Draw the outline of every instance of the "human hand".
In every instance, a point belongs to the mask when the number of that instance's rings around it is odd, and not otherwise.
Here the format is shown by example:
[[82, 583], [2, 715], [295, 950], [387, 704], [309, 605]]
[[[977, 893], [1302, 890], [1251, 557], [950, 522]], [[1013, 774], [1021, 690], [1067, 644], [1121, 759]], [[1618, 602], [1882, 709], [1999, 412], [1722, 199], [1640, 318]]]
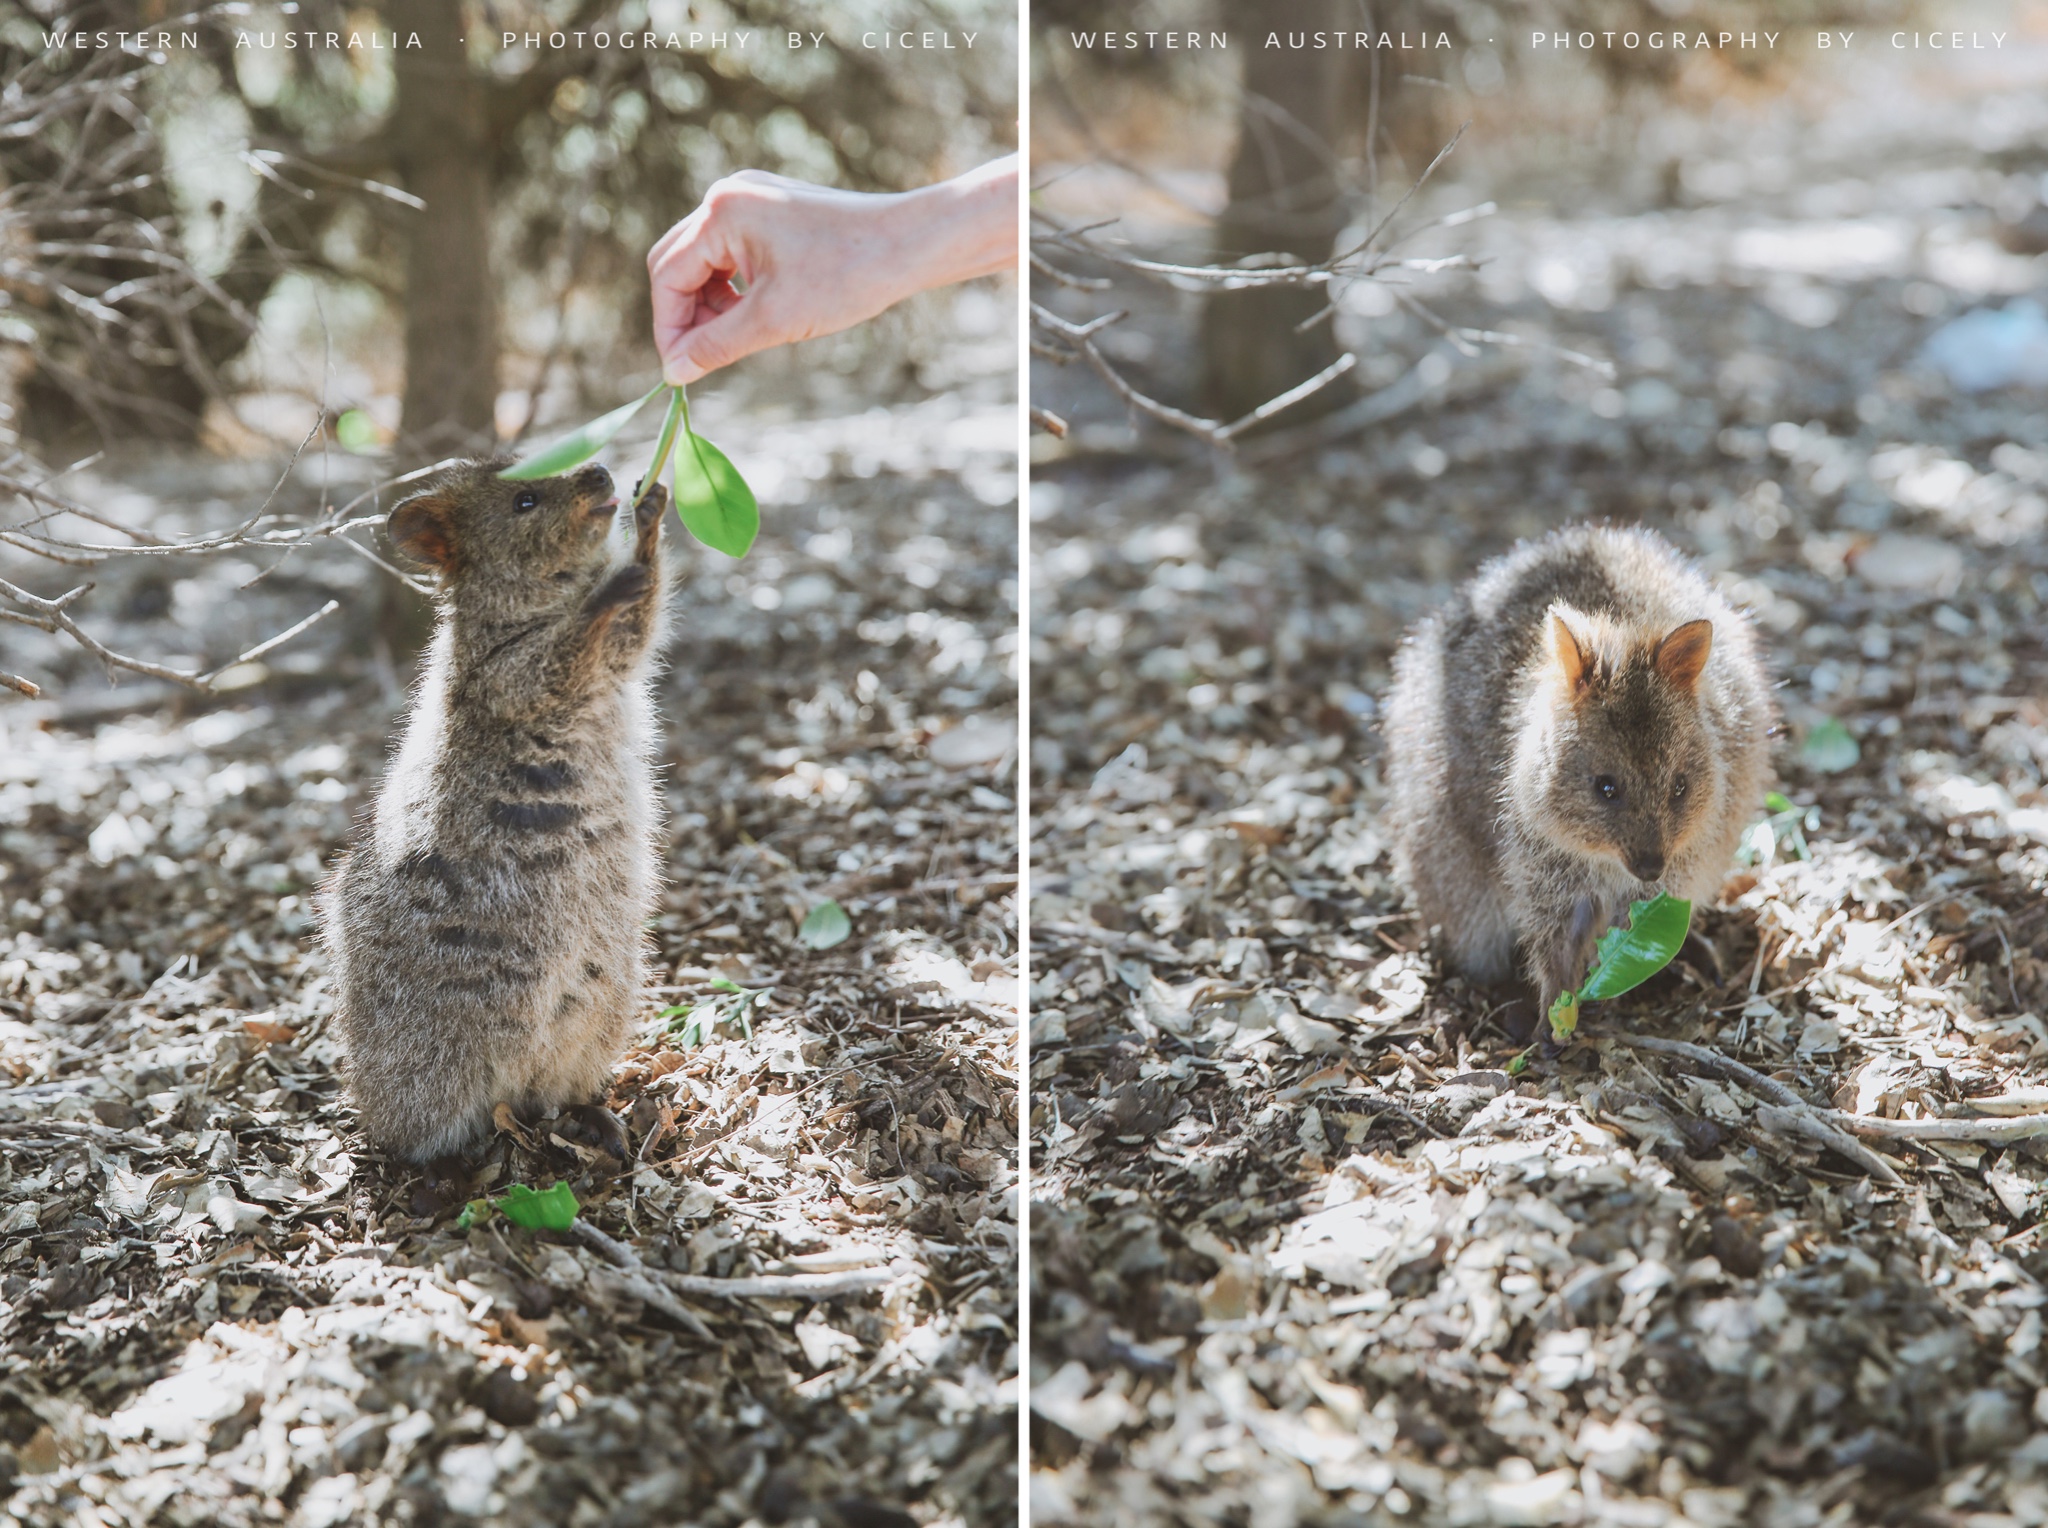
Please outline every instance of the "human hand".
[[667, 232], [648, 254], [656, 343], [669, 384], [685, 384], [756, 351], [844, 330], [920, 290], [1005, 268], [1015, 261], [1017, 167], [1014, 155], [950, 181], [904, 194], [866, 194], [813, 185], [761, 171], [746, 170], [715, 183], [697, 209]]

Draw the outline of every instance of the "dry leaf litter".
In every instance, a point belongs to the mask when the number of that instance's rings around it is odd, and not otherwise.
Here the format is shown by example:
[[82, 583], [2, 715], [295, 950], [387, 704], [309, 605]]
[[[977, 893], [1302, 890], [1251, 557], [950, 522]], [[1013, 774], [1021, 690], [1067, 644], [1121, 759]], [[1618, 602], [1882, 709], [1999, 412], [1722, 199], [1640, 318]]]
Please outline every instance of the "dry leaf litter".
[[[0, 1518], [29, 1525], [820, 1523], [846, 1528], [1007, 1521], [1016, 1495], [1014, 474], [1008, 406], [951, 395], [850, 420], [729, 423], [723, 437], [762, 493], [764, 533], [742, 564], [685, 543], [670, 672], [661, 689], [671, 849], [658, 930], [660, 1002], [692, 1013], [643, 1018], [610, 1097], [628, 1156], [559, 1122], [511, 1122], [465, 1174], [421, 1174], [366, 1153], [340, 1086], [326, 967], [313, 939], [311, 895], [378, 779], [395, 691], [364, 620], [315, 628], [224, 702], [190, 707], [144, 683], [112, 689], [71, 653], [10, 632], [4, 663], [42, 678], [54, 698], [0, 712], [0, 1378]], [[337, 556], [236, 592], [256, 568], [109, 564], [92, 600], [117, 648], [233, 653], [243, 633], [329, 594], [374, 610], [374, 568]], [[259, 481], [244, 469], [196, 461], [110, 469], [73, 487], [168, 529], [216, 521]], [[570, 1182], [597, 1237], [456, 1224], [468, 1198]], [[851, 915], [852, 937], [817, 951], [795, 937], [806, 912], [829, 897]], [[286, 490], [311, 497], [320, 472], [370, 470], [308, 459]], [[728, 1281], [766, 1277], [776, 1298], [722, 1298]]]
[[[1041, 443], [1034, 487], [1031, 1493], [1037, 1523], [1770, 1525], [2048, 1523], [2048, 1251], [2040, 1240], [2048, 1140], [2013, 1139], [2048, 1102], [2048, 446], [2038, 390], [1961, 394], [1914, 356], [1944, 318], [2040, 282], [2042, 94], [1917, 95], [1888, 85], [1818, 121], [1657, 118], [1639, 142], [1663, 147], [1678, 205], [1656, 205], [1655, 155], [1593, 190], [1551, 165], [1515, 183], [1521, 207], [1480, 225], [1494, 262], [1472, 320], [1515, 323], [1619, 363], [1614, 385], [1529, 351], [1442, 363], [1423, 403], [1363, 441], [1223, 468], [1142, 436], [1089, 378], [1047, 376], [1038, 395], [1076, 426], [1066, 443]], [[1390, 871], [1375, 717], [1402, 629], [1515, 538], [1588, 516], [1653, 523], [1700, 557], [1758, 617], [1784, 684], [1780, 784], [1802, 811], [1761, 834], [1671, 969], [1634, 995], [1584, 1010], [1578, 1044], [1528, 1050], [1534, 1013], [1439, 976]], [[1393, 317], [1369, 332], [1407, 367], [1432, 337]], [[1950, 1121], [1975, 1140], [1899, 1140], [1882, 1123]], [[1844, 224], [1862, 215], [1891, 231], [1873, 243]], [[1488, 193], [1483, 180], [1444, 193], [1446, 208]]]

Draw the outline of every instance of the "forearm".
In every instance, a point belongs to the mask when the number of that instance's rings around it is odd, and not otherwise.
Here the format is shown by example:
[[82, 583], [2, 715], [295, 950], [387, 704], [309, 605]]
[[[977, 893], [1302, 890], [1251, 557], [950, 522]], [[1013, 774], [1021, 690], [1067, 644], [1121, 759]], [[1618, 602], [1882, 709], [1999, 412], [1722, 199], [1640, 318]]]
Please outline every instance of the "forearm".
[[1017, 260], [1019, 158], [1011, 154], [949, 180], [902, 194], [889, 213], [902, 235], [904, 296], [1011, 268]]

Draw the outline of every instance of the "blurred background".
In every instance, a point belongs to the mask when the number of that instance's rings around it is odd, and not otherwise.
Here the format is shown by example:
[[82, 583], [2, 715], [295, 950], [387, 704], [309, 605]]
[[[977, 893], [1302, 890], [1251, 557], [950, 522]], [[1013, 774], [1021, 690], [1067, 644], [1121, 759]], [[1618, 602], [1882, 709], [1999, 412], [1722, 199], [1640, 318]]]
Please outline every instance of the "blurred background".
[[[1844, 1111], [1933, 1115], [1977, 1094], [2037, 1085], [2048, 1049], [2048, 317], [2048, 11], [2036, 4], [1393, 6], [1279, 1], [1035, 10], [1032, 529], [1033, 1510], [1040, 1523], [1748, 1523], [2030, 1521], [2042, 1516], [2040, 1379], [1989, 1287], [2044, 1291], [2042, 1155], [1990, 1147], [1906, 1163], [1910, 1201], [1600, 1037], [1551, 1057], [1506, 1023], [1505, 999], [1440, 974], [1388, 857], [1379, 714], [1403, 631], [1516, 540], [1588, 518], [1652, 526], [1702, 563], [1759, 624], [1786, 724], [1772, 755], [1797, 845], [1764, 830], [1696, 930], [1709, 947], [1604, 1024], [1699, 1043]], [[1217, 444], [1261, 405], [1326, 374], [1317, 391]], [[1286, 45], [1320, 31], [1390, 39], [1370, 51]], [[1146, 46], [1147, 29], [1199, 32], [1203, 48]], [[1776, 49], [1716, 45], [1770, 29]], [[1936, 1310], [1930, 1285], [1974, 1291]]]
[[[306, 2], [228, 7], [182, 19], [164, 5], [7, 6], [8, 77], [40, 108], [91, 79], [122, 87], [98, 122], [17, 111], [5, 168], [10, 182], [95, 183], [76, 156], [120, 157], [120, 184], [107, 166], [97, 215], [150, 218], [163, 258], [181, 261], [182, 292], [104, 294], [139, 272], [86, 240], [39, 252], [70, 291], [99, 299], [112, 314], [33, 298], [49, 279], [15, 291], [10, 419], [21, 436], [49, 448], [91, 439], [90, 428], [190, 440], [195, 415], [210, 445], [235, 452], [297, 442], [320, 415], [350, 416], [347, 447], [514, 436], [621, 396], [651, 368], [644, 252], [720, 176], [747, 166], [855, 189], [894, 190], [955, 174], [1015, 145], [1010, 16], [999, 7], [947, 6], [941, 15], [981, 38], [935, 65], [918, 51], [848, 48], [842, 40], [886, 20], [870, 8], [689, 6], [678, 0], [584, 6], [434, 1], [381, 8]], [[761, 386], [836, 402], [831, 379], [863, 372], [862, 406], [945, 387], [954, 294], [794, 357]], [[199, 48], [45, 52], [40, 38], [56, 24], [83, 31], [150, 25], [199, 35]], [[49, 185], [9, 220], [14, 240], [43, 239], [63, 215], [60, 185]], [[595, 37], [650, 32], [683, 40], [682, 49], [597, 46]], [[288, 35], [332, 32], [362, 47], [286, 46]], [[522, 38], [575, 31], [591, 40], [529, 49]], [[791, 51], [783, 39], [794, 29], [821, 35], [819, 45]], [[421, 49], [394, 48], [394, 29], [420, 37]]]
[[[905, 23], [978, 32], [979, 46], [938, 54], [847, 45], [886, 17], [827, 6], [417, 4], [380, 9], [319, 3], [237, 6], [181, 15], [162, 5], [27, 6], [10, 1], [0, 15], [10, 89], [0, 168], [9, 188], [3, 234], [16, 255], [0, 319], [0, 486], [113, 513], [125, 493], [150, 499], [119, 511], [161, 538], [223, 530], [263, 504], [268, 532], [332, 531], [339, 503], [444, 455], [523, 443], [642, 394], [657, 379], [644, 260], [648, 247], [717, 177], [747, 165], [856, 189], [901, 189], [962, 171], [1014, 146], [1014, 17], [1001, 7], [908, 8]], [[849, 333], [769, 356], [698, 388], [698, 425], [717, 438], [722, 417], [810, 418], [921, 404], [957, 421], [1009, 397], [1012, 339], [996, 282], [925, 296]], [[276, 574], [255, 598], [224, 601], [252, 634], [270, 616], [265, 597], [313, 571], [352, 588], [375, 569], [325, 546]], [[370, 581], [371, 608], [401, 660], [423, 633], [422, 607], [392, 581]], [[43, 46], [50, 31], [114, 32], [123, 27], [168, 30], [175, 45], [151, 52]], [[732, 443], [766, 504], [796, 492], [785, 458], [752, 464]], [[156, 574], [141, 607], [199, 595], [207, 573]], [[132, 634], [154, 657], [201, 657], [158, 630]], [[652, 31], [682, 48], [598, 47], [595, 38]], [[578, 32], [586, 43], [527, 48], [521, 38]], [[28, 532], [65, 537], [76, 519], [34, 520]], [[104, 592], [77, 613], [119, 621]], [[822, 39], [792, 51], [791, 30]], [[424, 45], [398, 49], [395, 27]]]

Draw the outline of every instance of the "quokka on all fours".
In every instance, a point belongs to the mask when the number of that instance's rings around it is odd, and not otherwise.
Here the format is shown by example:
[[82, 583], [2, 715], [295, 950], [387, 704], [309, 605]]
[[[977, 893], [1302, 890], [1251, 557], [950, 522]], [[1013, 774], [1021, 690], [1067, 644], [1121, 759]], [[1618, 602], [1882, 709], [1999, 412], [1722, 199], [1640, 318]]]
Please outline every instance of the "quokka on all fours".
[[1714, 898], [1767, 788], [1773, 712], [1766, 669], [1752, 625], [1693, 563], [1646, 529], [1577, 526], [1524, 543], [1483, 566], [1447, 605], [1417, 624], [1397, 655], [1386, 726], [1397, 864], [1449, 969], [1481, 983], [1502, 983], [1521, 965], [1545, 1007], [1580, 981], [1600, 933], [1625, 916], [1630, 902], [1662, 893], [1696, 902]]
[[[600, 466], [537, 482], [500, 479], [501, 460], [458, 464], [390, 513], [393, 543], [440, 574], [437, 622], [400, 742], [378, 796], [324, 895], [324, 936], [333, 960], [349, 1085], [372, 1143], [420, 1163], [463, 1151], [489, 1131], [498, 1104], [529, 1114], [601, 1100], [647, 981], [647, 934], [658, 875], [650, 665], [664, 626], [661, 524], [668, 496], [656, 483], [635, 504], [631, 559], [619, 563], [610, 542], [617, 505], [610, 475]], [[590, 1108], [590, 1128], [610, 1138], [619, 1128], [606, 1110]]]

